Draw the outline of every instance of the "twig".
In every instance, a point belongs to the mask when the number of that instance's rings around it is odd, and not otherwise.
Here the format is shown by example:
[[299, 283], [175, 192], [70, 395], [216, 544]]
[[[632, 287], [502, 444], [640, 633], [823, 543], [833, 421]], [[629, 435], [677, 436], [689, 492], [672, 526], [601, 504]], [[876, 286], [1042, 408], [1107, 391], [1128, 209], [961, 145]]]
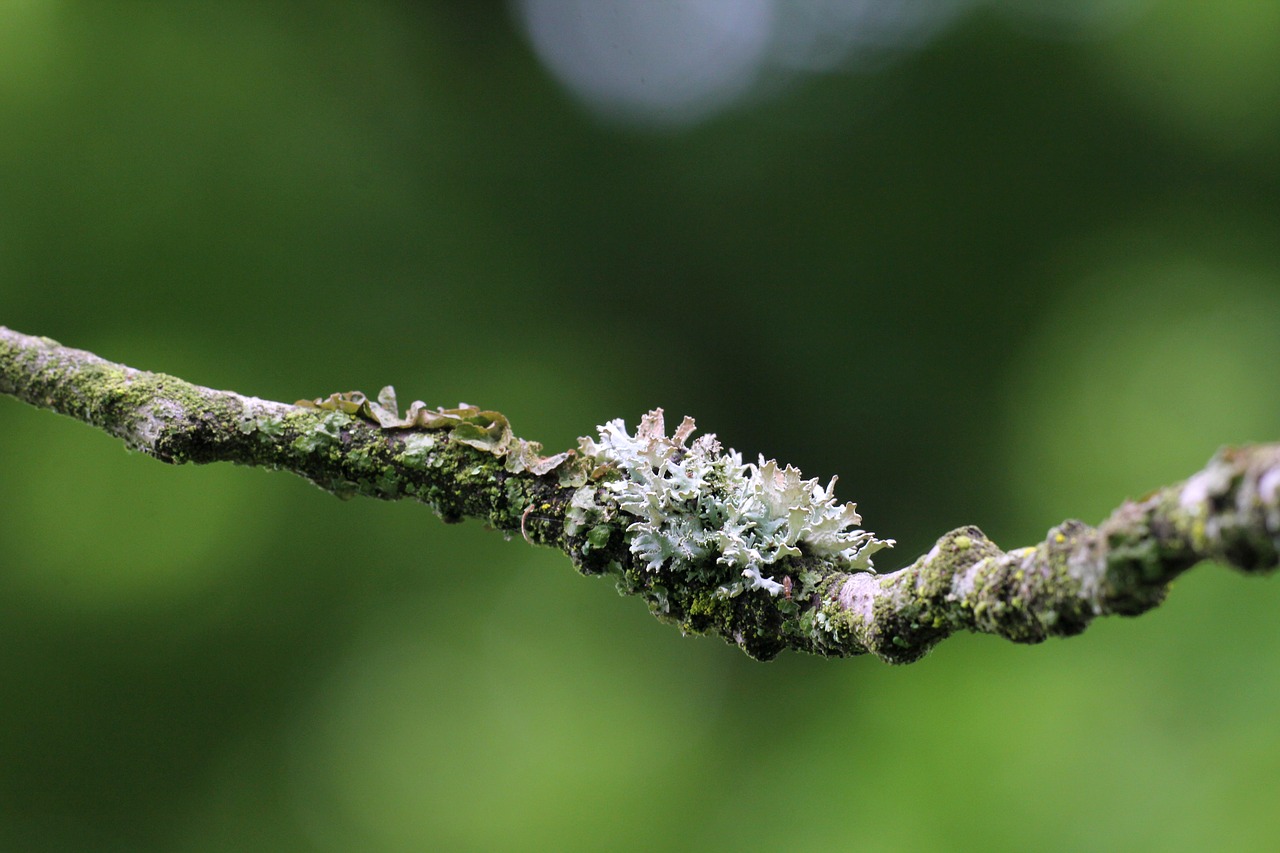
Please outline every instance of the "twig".
[[292, 471], [339, 497], [412, 498], [429, 504], [446, 522], [478, 517], [502, 532], [563, 550], [583, 574], [615, 576], [622, 593], [642, 596], [656, 616], [691, 633], [716, 633], [761, 660], [788, 648], [831, 656], [871, 653], [894, 664], [916, 660], [949, 634], [963, 629], [1030, 643], [1081, 632], [1096, 615], [1136, 615], [1161, 603], [1171, 579], [1200, 561], [1213, 560], [1248, 573], [1272, 572], [1280, 561], [1280, 443], [1225, 449], [1189, 479], [1123, 505], [1097, 528], [1072, 520], [1053, 528], [1039, 545], [1003, 552], [974, 526], [953, 530], [910, 566], [884, 575], [870, 571], [870, 554], [891, 544], [859, 529], [852, 505], [837, 504], [827, 489], [769, 461], [747, 466], [708, 436], [687, 444], [694, 425], [688, 419], [668, 439], [658, 410], [643, 419], [634, 437], [615, 421], [572, 451], [544, 457], [536, 444], [515, 437], [503, 415], [469, 406], [435, 410], [416, 402], [402, 418], [389, 388], [374, 402], [355, 392], [291, 405], [206, 388], [163, 374], [139, 371], [60, 344], [0, 327], [0, 392], [97, 426], [137, 450], [169, 463], [225, 461]]

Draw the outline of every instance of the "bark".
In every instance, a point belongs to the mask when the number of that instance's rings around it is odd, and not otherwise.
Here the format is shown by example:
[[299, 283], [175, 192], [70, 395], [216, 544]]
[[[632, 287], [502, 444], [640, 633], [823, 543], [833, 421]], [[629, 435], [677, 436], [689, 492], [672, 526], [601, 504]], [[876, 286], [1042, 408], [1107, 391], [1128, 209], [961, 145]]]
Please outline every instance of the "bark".
[[[1223, 449], [1191, 478], [1122, 505], [1097, 528], [1071, 519], [1051, 529], [1043, 542], [1004, 552], [975, 527], [954, 529], [905, 569], [883, 574], [851, 569], [839, 560], [800, 553], [769, 567], [784, 590], [729, 588], [723, 567], [711, 555], [689, 573], [655, 569], [633, 553], [630, 519], [599, 485], [626, 475], [574, 451], [543, 457], [537, 444], [516, 437], [501, 414], [472, 407], [433, 410], [416, 403], [402, 419], [391, 396], [373, 402], [355, 393], [293, 404], [267, 401], [109, 362], [90, 353], [0, 327], [0, 392], [83, 421], [168, 464], [228, 462], [292, 471], [339, 497], [411, 498], [429, 504], [446, 522], [478, 517], [501, 532], [562, 550], [584, 575], [614, 575], [622, 592], [642, 596], [656, 616], [688, 632], [718, 634], [760, 660], [790, 649], [832, 656], [871, 653], [891, 663], [913, 662], [952, 632], [968, 630], [1028, 643], [1079, 633], [1098, 615], [1138, 615], [1160, 603], [1174, 577], [1205, 559], [1259, 575], [1276, 569], [1280, 555], [1280, 444]], [[583, 495], [606, 508], [586, 527], [566, 522]]]

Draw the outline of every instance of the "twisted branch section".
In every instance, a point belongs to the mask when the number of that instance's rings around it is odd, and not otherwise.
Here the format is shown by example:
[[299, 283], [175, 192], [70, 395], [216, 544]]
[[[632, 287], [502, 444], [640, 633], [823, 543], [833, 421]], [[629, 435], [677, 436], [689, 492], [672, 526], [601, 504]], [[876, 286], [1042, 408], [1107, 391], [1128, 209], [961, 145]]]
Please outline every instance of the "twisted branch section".
[[848, 654], [870, 652], [894, 664], [916, 660], [947, 635], [960, 630], [999, 635], [1015, 642], [1034, 643], [1050, 637], [1080, 634], [1094, 617], [1111, 614], [1137, 615], [1161, 603], [1173, 578], [1203, 560], [1214, 560], [1246, 573], [1261, 574], [1276, 570], [1280, 557], [1280, 444], [1221, 450], [1202, 471], [1183, 483], [1161, 489], [1140, 500], [1125, 503], [1097, 528], [1072, 520], [1052, 528], [1044, 541], [1035, 546], [1004, 552], [975, 527], [962, 527], [943, 536], [931, 551], [903, 570], [880, 576], [865, 573], [834, 575], [826, 587], [823, 613]]

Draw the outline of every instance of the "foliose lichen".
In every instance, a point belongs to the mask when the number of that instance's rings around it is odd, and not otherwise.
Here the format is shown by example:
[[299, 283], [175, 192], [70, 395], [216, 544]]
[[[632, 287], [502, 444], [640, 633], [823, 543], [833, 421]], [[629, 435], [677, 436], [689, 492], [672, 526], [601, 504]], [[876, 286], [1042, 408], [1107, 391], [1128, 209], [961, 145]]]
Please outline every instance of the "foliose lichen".
[[613, 519], [619, 511], [632, 521], [625, 527], [629, 550], [650, 573], [706, 574], [708, 565], [720, 576], [702, 579], [721, 583], [719, 593], [732, 596], [760, 588], [774, 597], [786, 591], [786, 579], [770, 570], [786, 558], [812, 557], [839, 564], [842, 571], [872, 571], [872, 554], [894, 544], [858, 527], [861, 521], [854, 504], [837, 502], [833, 494], [835, 478], [824, 488], [814, 479], [804, 480], [798, 470], [761, 457], [757, 464], [744, 464], [738, 451], [724, 450], [712, 433], [687, 443], [695, 430], [694, 419], [686, 417], [670, 438], [666, 436], [662, 409], [656, 409], [643, 417], [633, 437], [619, 418], [599, 428], [599, 440], [579, 438], [581, 456], [597, 466], [598, 483], [587, 484], [575, 492], [566, 515], [566, 530], [571, 534]]
[[[505, 470], [511, 473], [529, 472], [536, 475], [545, 474], [559, 467], [571, 457], [569, 451], [544, 458], [540, 443], [525, 440], [515, 436], [506, 417], [498, 412], [463, 403], [454, 408], [431, 408], [421, 401], [414, 401], [402, 417], [399, 413], [396, 392], [392, 386], [384, 386], [375, 401], [359, 391], [332, 394], [326, 398], [297, 401], [296, 405], [306, 408], [324, 410], [362, 418], [386, 429], [419, 430], [448, 430], [450, 440], [503, 458]], [[430, 449], [431, 445], [420, 443], [410, 452], [421, 453]]]

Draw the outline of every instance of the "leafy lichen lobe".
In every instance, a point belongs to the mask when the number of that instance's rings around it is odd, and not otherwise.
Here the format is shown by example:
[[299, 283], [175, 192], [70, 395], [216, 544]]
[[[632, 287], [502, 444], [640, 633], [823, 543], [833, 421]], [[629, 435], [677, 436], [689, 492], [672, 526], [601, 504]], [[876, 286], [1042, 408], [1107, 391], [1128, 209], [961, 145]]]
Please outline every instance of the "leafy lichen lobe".
[[[556, 469], [569, 459], [571, 454], [567, 452], [545, 457], [541, 455], [541, 445], [515, 436], [506, 417], [500, 413], [463, 403], [454, 408], [429, 408], [423, 401], [414, 401], [402, 417], [399, 413], [396, 394], [393, 386], [385, 386], [374, 401], [359, 391], [332, 394], [326, 398], [298, 401], [297, 405], [308, 408], [332, 411], [360, 417], [386, 429], [421, 430], [447, 430], [449, 440], [504, 458], [506, 470], [512, 473], [527, 471], [540, 475]], [[415, 449], [421, 451], [430, 447], [419, 440]]]
[[871, 571], [873, 553], [893, 544], [857, 526], [861, 520], [853, 503], [838, 503], [833, 496], [835, 480], [824, 488], [815, 480], [804, 480], [797, 469], [761, 458], [757, 464], [744, 464], [736, 450], [724, 451], [714, 435], [704, 435], [689, 443], [696, 426], [689, 417], [667, 438], [661, 408], [644, 416], [633, 436], [619, 419], [600, 427], [598, 440], [580, 439], [582, 457], [613, 472], [599, 485], [585, 485], [574, 495], [567, 521], [571, 531], [614, 517], [618, 510], [628, 520], [624, 532], [631, 552], [649, 573], [694, 575], [708, 583], [720, 582], [719, 593], [733, 597], [748, 590], [763, 590], [773, 597], [789, 591], [786, 576], [778, 570], [782, 563], [812, 557], [837, 563], [847, 571]]

